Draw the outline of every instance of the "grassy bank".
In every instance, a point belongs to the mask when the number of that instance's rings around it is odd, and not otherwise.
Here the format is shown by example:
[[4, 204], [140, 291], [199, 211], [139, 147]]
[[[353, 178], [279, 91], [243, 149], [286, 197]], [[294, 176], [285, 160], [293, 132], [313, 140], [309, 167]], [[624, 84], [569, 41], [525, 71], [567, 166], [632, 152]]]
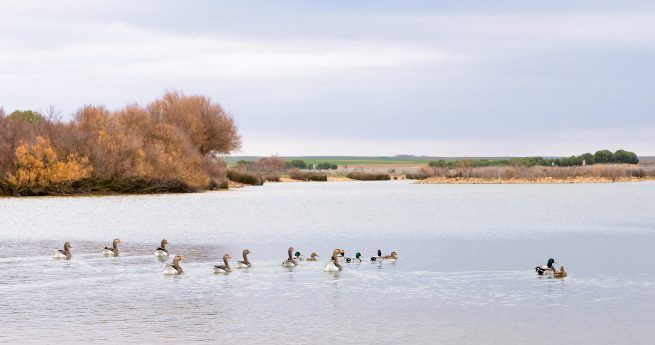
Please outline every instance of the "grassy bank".
[[603, 165], [568, 167], [546, 167], [542, 166], [524, 167], [491, 167], [450, 169], [444, 168], [425, 168], [420, 176], [420, 183], [548, 183], [600, 183], [648, 180], [655, 179], [655, 167], [621, 164], [619, 165]]

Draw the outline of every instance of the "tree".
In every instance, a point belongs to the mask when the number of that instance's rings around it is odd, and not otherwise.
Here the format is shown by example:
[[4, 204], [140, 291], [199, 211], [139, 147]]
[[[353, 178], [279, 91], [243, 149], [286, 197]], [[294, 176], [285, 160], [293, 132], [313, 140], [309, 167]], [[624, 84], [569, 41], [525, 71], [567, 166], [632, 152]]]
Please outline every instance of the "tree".
[[17, 147], [15, 151], [15, 159], [16, 171], [7, 174], [7, 181], [15, 196], [24, 193], [33, 194], [37, 194], [42, 191], [58, 187], [58, 185], [83, 179], [89, 177], [93, 169], [89, 165], [88, 159], [84, 157], [81, 158], [74, 155], [70, 155], [64, 160], [59, 159], [58, 155], [51, 145], [48, 139], [38, 136], [34, 144], [28, 144], [24, 143]]
[[9, 120], [21, 120], [30, 123], [34, 123], [42, 121], [44, 118], [40, 113], [30, 110], [23, 111], [17, 110], [13, 112], [6, 118]]
[[637, 164], [639, 163], [639, 160], [637, 156], [634, 152], [631, 152], [620, 149], [621, 150], [617, 150], [614, 154], [614, 160], [616, 163]]
[[597, 151], [594, 155], [594, 159], [595, 163], [609, 163], [613, 161], [613, 154], [611, 151], [607, 150], [599, 150], [601, 151]]

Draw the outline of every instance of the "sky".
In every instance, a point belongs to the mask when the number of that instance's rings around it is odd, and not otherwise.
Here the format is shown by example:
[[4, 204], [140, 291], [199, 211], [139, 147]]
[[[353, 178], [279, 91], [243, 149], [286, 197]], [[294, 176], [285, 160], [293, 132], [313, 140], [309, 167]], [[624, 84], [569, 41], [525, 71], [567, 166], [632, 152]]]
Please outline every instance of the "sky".
[[101, 104], [115, 110], [131, 103], [147, 104], [169, 90], [209, 96], [233, 115], [242, 135], [242, 149], [234, 155], [338, 155], [381, 156], [405, 154], [436, 156], [563, 156], [604, 149], [627, 149], [642, 155], [655, 155], [655, 3], [645, 1], [171, 1], [6, 0], [0, 1], [0, 106], [8, 113], [16, 109], [44, 109], [53, 105], [66, 120], [84, 104]]

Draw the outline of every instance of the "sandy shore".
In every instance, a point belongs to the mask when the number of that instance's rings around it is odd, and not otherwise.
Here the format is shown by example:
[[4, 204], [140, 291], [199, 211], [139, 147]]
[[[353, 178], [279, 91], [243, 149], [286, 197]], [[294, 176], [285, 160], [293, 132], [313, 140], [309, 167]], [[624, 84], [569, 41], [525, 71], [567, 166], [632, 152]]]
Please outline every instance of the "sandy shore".
[[436, 177], [418, 181], [416, 182], [419, 184], [559, 184], [582, 183], [604, 183], [627, 182], [651, 181], [655, 180], [654, 178], [639, 178], [635, 177], [617, 178], [616, 179], [601, 177], [581, 177], [559, 178], [548, 177], [531, 179], [527, 178], [510, 178], [506, 179], [502, 178], [461, 178], [463, 177], [453, 178]]

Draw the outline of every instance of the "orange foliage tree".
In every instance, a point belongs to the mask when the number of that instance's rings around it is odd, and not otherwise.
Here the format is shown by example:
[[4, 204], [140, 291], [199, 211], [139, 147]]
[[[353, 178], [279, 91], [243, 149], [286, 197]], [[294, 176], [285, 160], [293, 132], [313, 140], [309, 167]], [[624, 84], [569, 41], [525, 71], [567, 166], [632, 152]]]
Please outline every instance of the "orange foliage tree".
[[5, 173], [0, 175], [0, 193], [13, 194], [29, 193], [36, 194], [55, 194], [64, 193], [63, 186], [68, 186], [70, 193], [92, 191], [124, 192], [185, 191], [211, 188], [224, 184], [227, 166], [219, 156], [240, 148], [240, 137], [233, 119], [221, 106], [202, 96], [187, 96], [180, 92], [168, 92], [160, 99], [145, 107], [130, 105], [113, 112], [102, 106], [85, 106], [76, 113], [72, 121], [64, 123], [54, 118], [43, 117], [36, 113], [32, 116], [5, 116], [0, 109], [0, 168]]

